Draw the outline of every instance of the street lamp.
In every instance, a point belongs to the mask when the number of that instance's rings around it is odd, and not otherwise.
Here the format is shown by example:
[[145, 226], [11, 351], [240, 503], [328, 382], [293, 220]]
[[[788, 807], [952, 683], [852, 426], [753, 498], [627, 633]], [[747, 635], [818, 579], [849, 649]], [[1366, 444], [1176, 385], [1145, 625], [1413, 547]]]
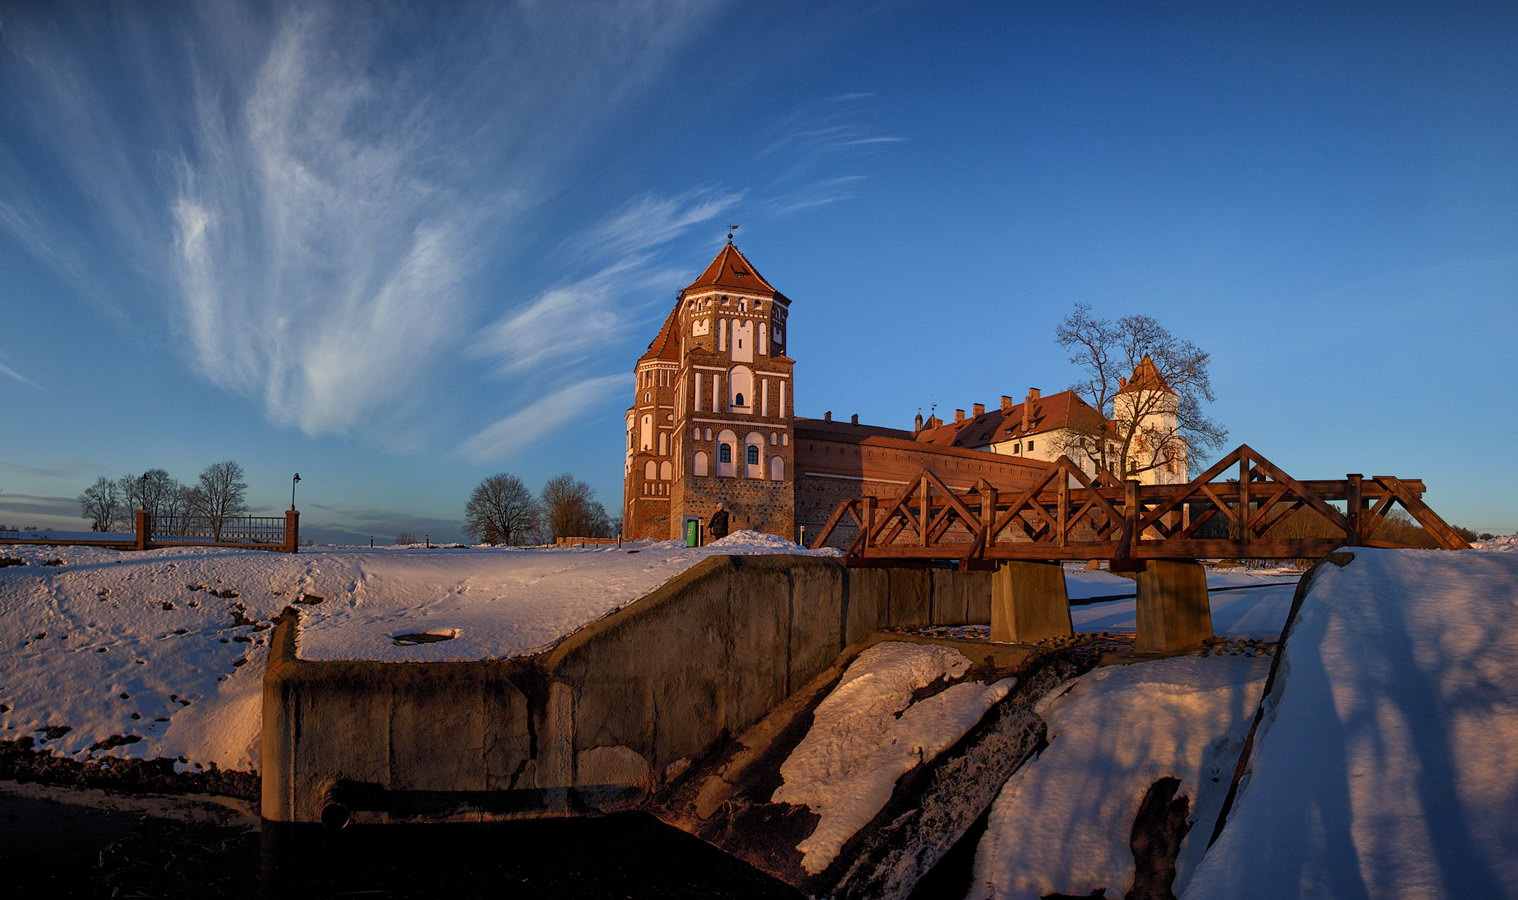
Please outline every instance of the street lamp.
[[291, 504], [290, 509], [295, 510], [295, 487], [301, 480], [299, 473], [294, 473], [292, 480], [292, 489]]

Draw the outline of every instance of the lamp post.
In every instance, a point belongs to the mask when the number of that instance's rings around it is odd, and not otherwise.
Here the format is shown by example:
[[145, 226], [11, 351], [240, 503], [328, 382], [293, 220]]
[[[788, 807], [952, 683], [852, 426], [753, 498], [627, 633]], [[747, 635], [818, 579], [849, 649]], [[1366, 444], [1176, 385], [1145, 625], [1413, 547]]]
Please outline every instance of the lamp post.
[[301, 480], [299, 473], [294, 473], [292, 480], [292, 492], [290, 509], [295, 510], [295, 492], [296, 486]]

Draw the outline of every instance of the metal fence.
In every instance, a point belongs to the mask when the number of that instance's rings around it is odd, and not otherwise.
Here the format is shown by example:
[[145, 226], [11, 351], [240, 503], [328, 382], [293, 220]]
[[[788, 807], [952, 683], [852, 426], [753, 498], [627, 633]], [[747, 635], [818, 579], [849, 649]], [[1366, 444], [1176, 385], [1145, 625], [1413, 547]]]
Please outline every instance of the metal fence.
[[274, 517], [240, 516], [215, 517], [203, 515], [151, 516], [150, 540], [155, 543], [172, 542], [192, 542], [254, 544], [284, 544], [286, 521], [284, 516]]

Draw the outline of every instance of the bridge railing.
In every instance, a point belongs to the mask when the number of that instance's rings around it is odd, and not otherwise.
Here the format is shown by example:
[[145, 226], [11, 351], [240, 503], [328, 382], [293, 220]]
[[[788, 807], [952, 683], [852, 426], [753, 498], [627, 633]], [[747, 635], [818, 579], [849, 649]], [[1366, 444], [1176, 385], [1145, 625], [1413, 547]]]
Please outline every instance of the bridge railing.
[[[1247, 445], [1242, 445], [1189, 482], [1178, 485], [1142, 485], [1133, 480], [1119, 483], [1108, 474], [1093, 478], [1066, 456], [1057, 460], [1030, 486], [1018, 492], [1003, 491], [983, 479], [966, 492], [957, 493], [927, 469], [893, 501], [868, 496], [842, 501], [812, 544], [820, 548], [850, 524], [856, 533], [844, 554], [851, 559], [955, 559], [967, 566], [999, 560], [1109, 558], [1120, 568], [1136, 566], [1143, 558], [1312, 558], [1342, 546], [1399, 546], [1375, 539], [1375, 533], [1395, 507], [1400, 507], [1442, 547], [1463, 550], [1468, 544], [1422, 500], [1423, 482], [1391, 476], [1348, 475], [1342, 480], [1297, 480]], [[1279, 525], [1304, 512], [1315, 524], [1307, 537], [1277, 537]]]

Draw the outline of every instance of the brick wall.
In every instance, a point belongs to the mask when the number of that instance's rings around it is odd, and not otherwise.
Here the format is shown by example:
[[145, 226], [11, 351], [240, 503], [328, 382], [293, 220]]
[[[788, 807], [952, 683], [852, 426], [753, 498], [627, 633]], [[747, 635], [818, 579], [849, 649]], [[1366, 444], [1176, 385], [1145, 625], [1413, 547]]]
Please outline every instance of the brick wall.
[[[976, 451], [918, 443], [906, 438], [888, 436], [880, 429], [846, 423], [807, 420], [796, 425], [796, 525], [805, 527], [809, 540], [818, 533], [842, 501], [868, 495], [888, 501], [896, 499], [918, 478], [924, 468], [932, 469], [955, 492], [964, 492], [983, 478], [1002, 491], [1013, 492], [1027, 488], [1047, 469], [1046, 463]], [[854, 538], [855, 529], [842, 525], [828, 543], [843, 547]]]

